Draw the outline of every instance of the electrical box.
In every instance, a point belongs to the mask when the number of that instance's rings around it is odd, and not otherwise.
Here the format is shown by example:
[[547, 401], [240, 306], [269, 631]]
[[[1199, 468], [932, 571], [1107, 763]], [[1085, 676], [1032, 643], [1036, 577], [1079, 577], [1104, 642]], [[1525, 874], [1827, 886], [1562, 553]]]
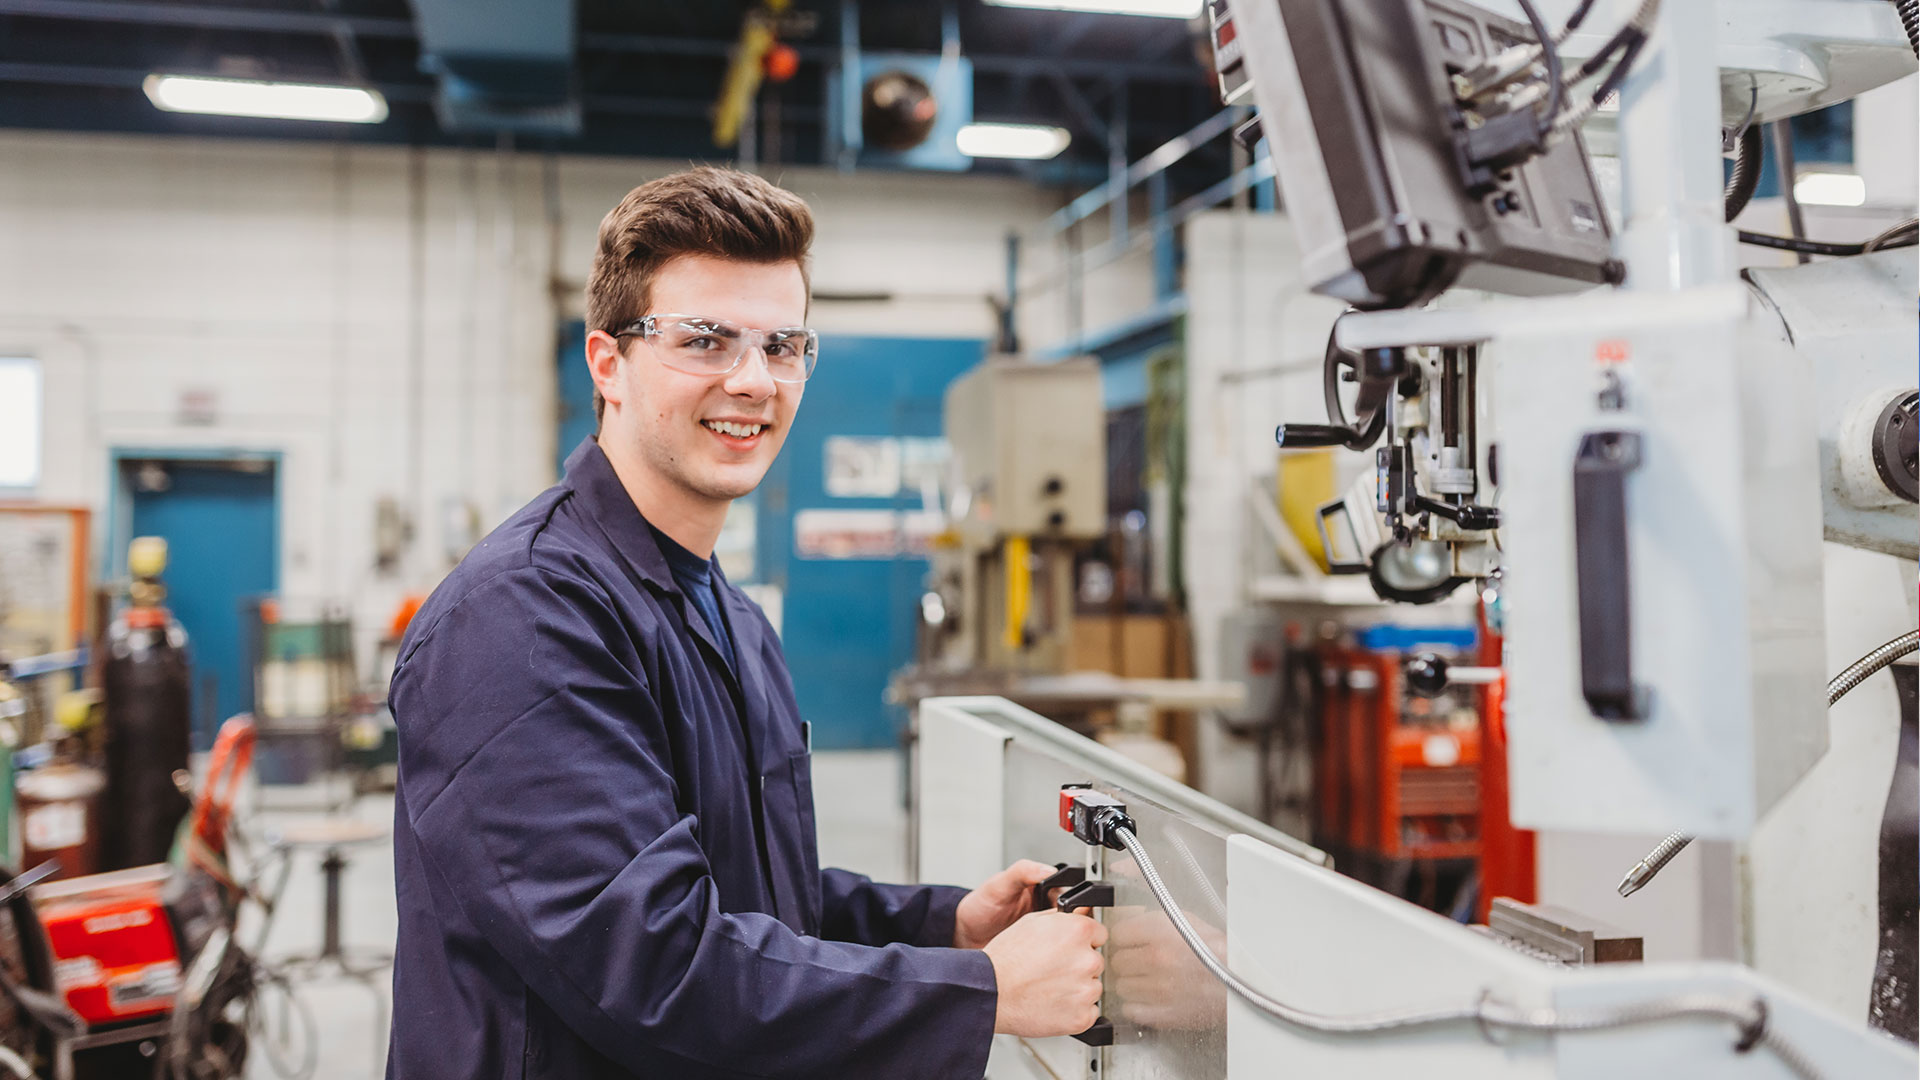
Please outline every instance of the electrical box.
[[1778, 336], [1777, 323], [1740, 284], [1657, 294], [1618, 293], [1505, 305], [1487, 315], [1496, 330], [1485, 354], [1493, 361], [1505, 575], [1507, 700], [1513, 822], [1528, 828], [1740, 838], [1824, 755], [1827, 745], [1821, 495], [1814, 386], [1809, 363]]
[[1104, 452], [1106, 438], [1100, 367], [1090, 358], [1041, 365], [1004, 357], [992, 359], [952, 382], [945, 396], [944, 425], [958, 484], [950, 511], [963, 533], [976, 540], [1018, 534], [1037, 539], [1091, 539], [1106, 535], [1107, 519]]

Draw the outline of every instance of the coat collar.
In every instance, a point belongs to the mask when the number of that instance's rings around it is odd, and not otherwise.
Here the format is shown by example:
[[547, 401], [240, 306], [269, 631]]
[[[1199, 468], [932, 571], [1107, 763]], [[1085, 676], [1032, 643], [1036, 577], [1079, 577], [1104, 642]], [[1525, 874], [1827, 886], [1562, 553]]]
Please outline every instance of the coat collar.
[[[607, 539], [614, 552], [644, 583], [678, 598], [682, 617], [690, 630], [706, 644], [716, 658], [722, 655], [714, 636], [684, 596], [652, 531], [594, 437], [588, 436], [566, 460], [563, 485], [574, 491], [584, 512]], [[716, 561], [714, 570], [726, 603], [737, 671], [720, 662], [725, 677], [736, 684], [750, 715], [763, 711], [766, 692], [760, 659], [764, 643], [758, 612], [749, 611], [745, 595], [727, 581]]]
[[594, 437], [588, 435], [566, 460], [563, 485], [574, 491], [586, 515], [603, 534], [616, 554], [642, 580], [660, 590], [678, 595], [680, 590], [649, 526]]

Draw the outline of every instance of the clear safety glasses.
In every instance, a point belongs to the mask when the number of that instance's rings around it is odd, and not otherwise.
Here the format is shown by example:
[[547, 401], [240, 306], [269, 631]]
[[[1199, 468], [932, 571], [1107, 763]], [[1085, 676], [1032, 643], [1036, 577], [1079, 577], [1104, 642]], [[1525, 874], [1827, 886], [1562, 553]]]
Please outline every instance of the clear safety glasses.
[[714, 376], [727, 374], [738, 367], [749, 348], [758, 348], [764, 357], [769, 374], [776, 382], [802, 383], [812, 374], [818, 358], [818, 334], [808, 327], [789, 327], [765, 330], [743, 327], [726, 320], [687, 314], [668, 313], [643, 316], [615, 333], [616, 338], [640, 336], [664, 365], [687, 374]]

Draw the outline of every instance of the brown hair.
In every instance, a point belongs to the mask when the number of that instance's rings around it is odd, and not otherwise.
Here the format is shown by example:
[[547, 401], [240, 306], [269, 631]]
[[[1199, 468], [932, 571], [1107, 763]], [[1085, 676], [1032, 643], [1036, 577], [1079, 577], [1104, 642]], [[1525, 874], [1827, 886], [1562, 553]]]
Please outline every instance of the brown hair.
[[[702, 166], [651, 181], [632, 189], [602, 221], [591, 271], [586, 286], [586, 328], [612, 334], [647, 312], [654, 275], [675, 257], [699, 254], [759, 263], [796, 262], [807, 280], [807, 258], [813, 234], [812, 214], [804, 200], [756, 175], [730, 169]], [[596, 422], [604, 414], [604, 402], [596, 390], [594, 404]]]

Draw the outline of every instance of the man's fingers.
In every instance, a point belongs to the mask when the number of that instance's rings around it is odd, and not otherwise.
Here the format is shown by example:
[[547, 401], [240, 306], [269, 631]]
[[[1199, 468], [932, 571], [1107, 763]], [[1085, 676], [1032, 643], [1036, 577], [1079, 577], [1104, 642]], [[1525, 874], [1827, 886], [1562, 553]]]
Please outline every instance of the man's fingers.
[[1031, 860], [1023, 859], [1015, 862], [997, 876], [1009, 890], [1031, 887], [1043, 881], [1055, 872], [1054, 867]]

